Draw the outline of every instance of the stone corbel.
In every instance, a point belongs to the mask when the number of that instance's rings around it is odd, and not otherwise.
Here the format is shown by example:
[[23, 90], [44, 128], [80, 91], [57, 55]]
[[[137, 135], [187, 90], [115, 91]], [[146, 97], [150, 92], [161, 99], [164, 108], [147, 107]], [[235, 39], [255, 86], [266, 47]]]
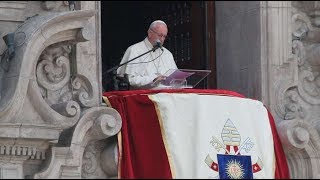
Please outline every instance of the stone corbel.
[[278, 126], [278, 133], [282, 143], [286, 156], [290, 172], [290, 175], [292, 178], [307, 179], [319, 178], [320, 177], [317, 173], [320, 165], [320, 159], [319, 161], [320, 153], [319, 154], [320, 146], [320, 137], [316, 129], [308, 123], [301, 120], [285, 120], [280, 122], [277, 126]]
[[[95, 107], [84, 111], [84, 115], [76, 126], [73, 133], [71, 142], [70, 147], [52, 147], [51, 152], [51, 160], [47, 167], [44, 168], [43, 171], [35, 174], [33, 178], [39, 179], [43, 179], [54, 178], [58, 179], [65, 178], [81, 178], [82, 161], [85, 149], [88, 144], [97, 141], [108, 138], [117, 134], [120, 130], [122, 123], [121, 118], [118, 112], [112, 108], [104, 107]], [[117, 154], [113, 154], [114, 157]]]

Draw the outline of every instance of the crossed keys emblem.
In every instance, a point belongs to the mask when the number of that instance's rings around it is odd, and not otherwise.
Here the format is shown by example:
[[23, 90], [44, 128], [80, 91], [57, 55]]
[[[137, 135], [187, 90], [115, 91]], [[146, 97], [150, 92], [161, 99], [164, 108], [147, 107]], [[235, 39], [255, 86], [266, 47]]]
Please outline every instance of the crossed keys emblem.
[[[205, 162], [213, 171], [219, 172], [221, 177], [221, 173], [219, 170], [219, 158], [224, 164], [223, 171], [226, 170], [226, 174], [227, 178], [243, 178], [249, 176], [244, 176], [246, 172], [254, 173], [259, 172], [263, 168], [263, 164], [260, 158], [253, 164], [251, 162], [251, 156], [244, 157], [241, 152], [249, 153], [254, 146], [254, 144], [250, 138], [246, 138], [244, 142], [240, 145], [241, 137], [238, 131], [229, 118], [225, 124], [221, 132], [221, 136], [223, 143], [221, 142], [217, 138], [213, 136], [210, 142], [212, 146], [217, 152], [224, 151], [224, 155], [222, 154], [217, 154], [218, 163], [211, 158], [209, 154], [205, 157]], [[244, 158], [246, 159], [242, 162], [249, 161], [250, 165], [251, 165], [252, 169], [246, 169], [243, 167], [249, 167], [243, 165], [239, 159]], [[222, 168], [221, 166], [220, 164], [220, 168]], [[230, 155], [232, 156], [225, 156]]]

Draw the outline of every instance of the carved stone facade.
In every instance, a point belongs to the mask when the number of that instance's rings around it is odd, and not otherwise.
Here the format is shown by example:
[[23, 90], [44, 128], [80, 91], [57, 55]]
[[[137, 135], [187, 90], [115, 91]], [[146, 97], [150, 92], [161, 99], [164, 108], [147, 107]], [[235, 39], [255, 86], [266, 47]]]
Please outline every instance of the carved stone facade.
[[319, 134], [320, 88], [319, 79], [320, 71], [319, 67], [320, 63], [319, 44], [320, 37], [319, 20], [320, 5], [318, 1], [292, 1], [290, 11], [292, 19], [288, 19], [292, 27], [291, 34], [292, 46], [287, 48], [292, 49], [292, 57], [284, 67], [284, 71], [279, 75], [286, 78], [280, 79], [278, 85], [284, 91], [278, 92], [277, 98], [278, 104], [275, 109], [277, 113], [278, 118], [282, 120], [279, 124], [283, 144], [287, 154], [287, 159], [290, 166], [291, 176], [297, 178], [320, 178], [320, 173], [319, 169], [320, 163], [319, 158], [320, 138]]
[[[75, 1], [0, 1], [0, 31], [1, 35], [0, 48], [1, 52], [0, 73], [0, 156], [0, 178], [111, 178], [117, 175], [116, 160], [116, 141], [115, 136], [121, 128], [121, 118], [117, 111], [102, 104], [100, 36], [100, 2]], [[102, 160], [106, 163], [101, 164]]]
[[[116, 135], [121, 129], [121, 118], [117, 111], [104, 105], [102, 101], [101, 72], [100, 1], [0, 1], [0, 8], [0, 129], [0, 178], [117, 178], [117, 156]], [[260, 56], [259, 83], [253, 78], [250, 83], [256, 86], [252, 95], [262, 100], [274, 116], [287, 158], [292, 178], [320, 178], [320, 153], [320, 120], [319, 116], [320, 106], [320, 45], [320, 23], [319, 19], [320, 3], [316, 1], [258, 1], [254, 2], [240, 2], [239, 7], [250, 7], [248, 13], [257, 11], [260, 44], [259, 48]], [[227, 14], [226, 9], [218, 9], [217, 13]], [[217, 62], [223, 61], [223, 57], [218, 56]], [[218, 6], [228, 2], [216, 2]], [[219, 56], [219, 37], [217, 45]], [[222, 80], [218, 72], [217, 79]], [[227, 16], [230, 20], [233, 16]]]

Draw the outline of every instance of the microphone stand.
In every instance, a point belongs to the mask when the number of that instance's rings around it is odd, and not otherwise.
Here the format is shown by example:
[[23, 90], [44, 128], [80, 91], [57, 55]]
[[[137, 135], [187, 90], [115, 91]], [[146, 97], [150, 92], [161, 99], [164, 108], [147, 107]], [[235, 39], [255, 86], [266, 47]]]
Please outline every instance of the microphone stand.
[[[117, 69], [122, 66], [129, 63], [130, 62], [131, 62], [140, 57], [153, 51], [153, 52], [157, 49], [161, 47], [161, 46], [158, 42], [152, 49], [128, 61], [121, 64], [115, 66], [109, 69], [105, 72], [104, 71], [103, 75], [108, 74], [110, 74], [111, 72], [113, 82], [113, 86], [114, 90], [119, 90], [119, 86], [118, 84], [119, 80], [118, 80], [116, 75], [117, 73]], [[128, 83], [128, 79], [125, 73], [125, 78], [128, 84], [130, 83]], [[128, 87], [127, 90], [129, 90]]]

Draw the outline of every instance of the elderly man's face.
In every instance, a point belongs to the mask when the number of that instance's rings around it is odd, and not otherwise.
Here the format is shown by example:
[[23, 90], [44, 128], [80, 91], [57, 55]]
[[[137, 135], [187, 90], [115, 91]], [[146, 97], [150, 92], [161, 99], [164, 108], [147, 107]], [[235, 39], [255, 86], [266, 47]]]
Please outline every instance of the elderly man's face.
[[154, 45], [155, 45], [157, 40], [159, 39], [161, 43], [162, 46], [166, 38], [168, 31], [167, 27], [165, 25], [161, 24], [160, 24], [158, 25], [153, 28], [148, 30], [148, 37], [150, 42]]

